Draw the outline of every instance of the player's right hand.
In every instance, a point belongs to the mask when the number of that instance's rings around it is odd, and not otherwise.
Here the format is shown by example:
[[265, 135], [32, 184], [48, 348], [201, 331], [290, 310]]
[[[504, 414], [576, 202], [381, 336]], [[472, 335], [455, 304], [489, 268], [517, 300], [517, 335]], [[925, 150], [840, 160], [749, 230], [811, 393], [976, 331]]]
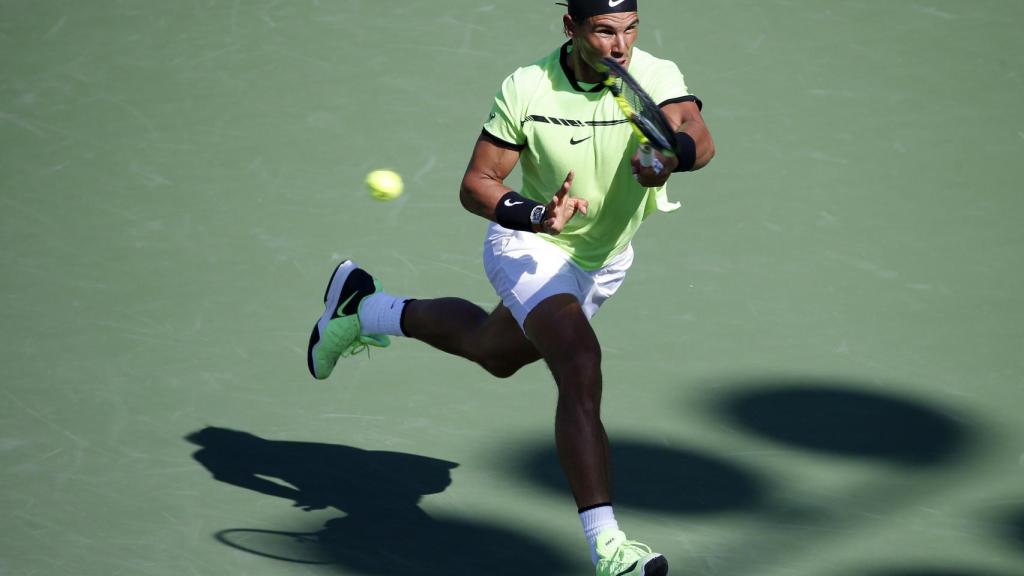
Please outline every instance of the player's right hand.
[[588, 208], [588, 200], [571, 197], [569, 193], [574, 177], [574, 171], [570, 170], [563, 184], [546, 207], [545, 219], [541, 223], [539, 231], [553, 235], [560, 234], [567, 222], [578, 212], [586, 215]]
[[[674, 169], [678, 166], [678, 159], [672, 155], [665, 155], [654, 149], [655, 161], [654, 166], [648, 167], [643, 166], [641, 160], [641, 155], [639, 147], [631, 161], [633, 174], [638, 183], [645, 187], [659, 187], [664, 185], [672, 174]], [[661, 166], [661, 171], [655, 170], [655, 166]]]

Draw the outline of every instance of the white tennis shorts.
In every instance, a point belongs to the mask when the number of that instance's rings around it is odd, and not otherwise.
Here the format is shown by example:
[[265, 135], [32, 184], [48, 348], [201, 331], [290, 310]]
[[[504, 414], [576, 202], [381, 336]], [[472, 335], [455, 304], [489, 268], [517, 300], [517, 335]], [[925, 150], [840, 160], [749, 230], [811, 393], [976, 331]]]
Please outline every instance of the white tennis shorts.
[[485, 271], [492, 285], [504, 304], [522, 327], [528, 314], [543, 300], [558, 294], [573, 294], [581, 304], [588, 319], [593, 317], [601, 305], [617, 291], [633, 261], [633, 250], [631, 245], [604, 267], [592, 272], [584, 271], [561, 249], [530, 232], [513, 231], [493, 223], [488, 229], [484, 244], [483, 257]]

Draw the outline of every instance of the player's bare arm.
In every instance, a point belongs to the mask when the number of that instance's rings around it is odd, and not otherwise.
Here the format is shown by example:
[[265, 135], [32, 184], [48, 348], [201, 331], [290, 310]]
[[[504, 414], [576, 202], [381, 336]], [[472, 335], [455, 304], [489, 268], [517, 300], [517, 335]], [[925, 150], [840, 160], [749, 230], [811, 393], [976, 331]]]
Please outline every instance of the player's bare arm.
[[690, 101], [668, 104], [660, 109], [677, 132], [684, 132], [694, 139], [696, 146], [696, 157], [694, 165], [690, 171], [696, 171], [707, 165], [714, 156], [715, 152], [714, 142], [702, 116], [700, 109], [695, 102]]
[[498, 202], [511, 189], [503, 183], [520, 159], [520, 152], [512, 148], [499, 146], [481, 134], [476, 143], [468, 166], [463, 178], [460, 189], [460, 200], [465, 209], [488, 220], [495, 220], [494, 210]]
[[[503, 183], [518, 161], [520, 154], [517, 150], [499, 145], [482, 135], [478, 139], [460, 188], [460, 200], [467, 210], [489, 220], [497, 221], [496, 210], [497, 204], [512, 190]], [[556, 235], [561, 232], [568, 221], [578, 212], [586, 214], [588, 206], [587, 200], [572, 197], [570, 191], [574, 175], [571, 171], [545, 208], [543, 219], [533, 227], [533, 231]]]

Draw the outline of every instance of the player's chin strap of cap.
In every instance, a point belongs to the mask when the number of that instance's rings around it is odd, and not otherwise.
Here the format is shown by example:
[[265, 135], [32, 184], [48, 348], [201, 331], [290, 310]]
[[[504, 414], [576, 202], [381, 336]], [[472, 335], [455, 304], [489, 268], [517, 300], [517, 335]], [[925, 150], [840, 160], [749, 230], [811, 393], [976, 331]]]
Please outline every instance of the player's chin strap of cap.
[[566, 2], [556, 2], [556, 4], [567, 6], [569, 14], [573, 19], [577, 23], [585, 21], [589, 17], [610, 13], [629, 12], [637, 12], [637, 0], [569, 0]]

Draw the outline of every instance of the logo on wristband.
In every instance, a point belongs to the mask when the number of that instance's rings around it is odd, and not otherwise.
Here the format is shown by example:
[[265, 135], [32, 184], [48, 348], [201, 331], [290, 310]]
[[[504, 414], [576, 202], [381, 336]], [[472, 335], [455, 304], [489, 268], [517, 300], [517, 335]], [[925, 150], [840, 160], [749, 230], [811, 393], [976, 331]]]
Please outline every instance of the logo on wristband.
[[539, 225], [542, 221], [544, 217], [547, 208], [543, 205], [538, 205], [533, 208], [530, 215], [530, 219], [531, 223], [535, 225]]

